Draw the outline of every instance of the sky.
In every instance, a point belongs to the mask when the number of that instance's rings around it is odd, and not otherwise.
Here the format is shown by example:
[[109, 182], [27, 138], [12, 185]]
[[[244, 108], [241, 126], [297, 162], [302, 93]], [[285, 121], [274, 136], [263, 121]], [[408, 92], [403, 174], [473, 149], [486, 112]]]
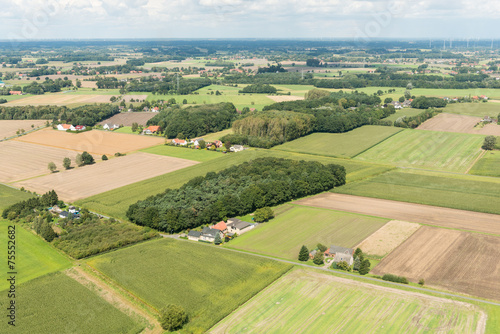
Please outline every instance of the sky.
[[101, 0], [0, 0], [0, 40], [13, 39], [51, 39], [176, 38], [327, 38], [358, 39], [385, 38], [453, 38], [457, 39], [474, 38], [488, 39], [500, 37], [500, 0], [484, 0], [478, 3], [471, 0], [396, 0], [392, 1], [370, 0]]

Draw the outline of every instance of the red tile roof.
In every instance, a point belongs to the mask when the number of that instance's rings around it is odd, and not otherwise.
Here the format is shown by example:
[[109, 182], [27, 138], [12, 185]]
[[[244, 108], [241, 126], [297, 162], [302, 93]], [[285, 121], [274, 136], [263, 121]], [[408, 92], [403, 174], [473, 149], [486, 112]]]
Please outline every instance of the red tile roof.
[[224, 221], [222, 221], [212, 226], [213, 229], [217, 229], [218, 230], [223, 231], [227, 229], [227, 226]]
[[150, 126], [145, 130], [150, 130], [152, 132], [156, 132], [160, 130], [160, 126]]

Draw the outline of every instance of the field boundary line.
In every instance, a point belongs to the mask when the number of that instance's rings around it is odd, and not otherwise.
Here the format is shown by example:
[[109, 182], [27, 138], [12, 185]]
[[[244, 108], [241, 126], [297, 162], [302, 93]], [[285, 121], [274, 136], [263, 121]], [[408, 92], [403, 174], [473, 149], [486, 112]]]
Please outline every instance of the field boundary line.
[[472, 163], [465, 172], [464, 174], [469, 174], [470, 171], [479, 160], [485, 155], [486, 151], [486, 150], [481, 149], [481, 153], [479, 155]]
[[[407, 129], [405, 128], [401, 128], [401, 130], [400, 130], [380, 141], [367, 148], [351, 157], [351, 159], [353, 159], [358, 156], [376, 146], [389, 139], [397, 134], [398, 134]], [[394, 127], [393, 125], [392, 127]]]

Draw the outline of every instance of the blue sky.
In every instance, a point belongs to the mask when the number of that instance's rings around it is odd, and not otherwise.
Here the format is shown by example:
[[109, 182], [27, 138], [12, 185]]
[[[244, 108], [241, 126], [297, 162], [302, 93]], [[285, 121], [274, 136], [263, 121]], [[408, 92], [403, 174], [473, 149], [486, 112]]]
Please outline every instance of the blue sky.
[[450, 0], [394, 1], [368, 0], [172, 0], [0, 0], [0, 39], [136, 38], [385, 38], [499, 38], [500, 1], [486, 0], [479, 3], [470, 0], [454, 1]]

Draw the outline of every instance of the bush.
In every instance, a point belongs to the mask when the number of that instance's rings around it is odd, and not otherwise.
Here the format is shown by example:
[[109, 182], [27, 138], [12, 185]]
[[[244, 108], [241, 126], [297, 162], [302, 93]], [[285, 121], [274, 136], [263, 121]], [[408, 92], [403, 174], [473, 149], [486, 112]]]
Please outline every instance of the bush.
[[108, 160], [108, 158], [105, 154], [104, 156], [103, 154], [102, 159], [104, 161]]
[[406, 277], [401, 277], [396, 275], [390, 274], [384, 274], [382, 278], [383, 280], [388, 281], [405, 284], [409, 284], [409, 282]]
[[418, 283], [419, 285], [424, 286], [425, 285], [425, 281], [424, 278], [421, 278]]
[[313, 263], [317, 265], [321, 265], [324, 264], [324, 256], [322, 252], [317, 251], [313, 259]]
[[257, 209], [254, 214], [254, 220], [257, 222], [266, 222], [271, 219], [274, 218], [274, 213], [272, 209], [268, 207], [262, 207], [264, 208]]
[[350, 268], [349, 264], [345, 261], [341, 261], [337, 263], [336, 264], [336, 268], [342, 270], [346, 271], [350, 271], [351, 268]]
[[170, 304], [165, 308], [160, 311], [160, 323], [163, 329], [169, 331], [173, 331], [181, 329], [188, 321], [188, 315], [182, 307], [176, 305]]
[[320, 243], [318, 243], [317, 246], [318, 250], [322, 253], [324, 253], [328, 248], [328, 247]]

